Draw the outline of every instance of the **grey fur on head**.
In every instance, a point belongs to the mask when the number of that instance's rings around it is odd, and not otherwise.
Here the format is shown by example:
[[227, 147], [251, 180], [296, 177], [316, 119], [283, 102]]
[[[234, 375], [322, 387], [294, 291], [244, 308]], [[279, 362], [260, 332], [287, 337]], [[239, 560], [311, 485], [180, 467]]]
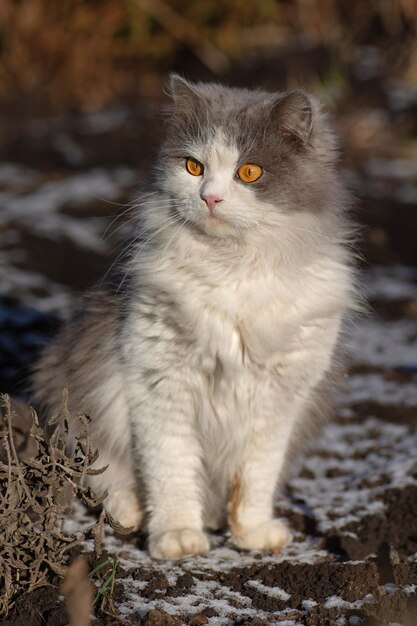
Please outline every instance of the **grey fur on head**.
[[167, 138], [161, 152], [163, 167], [167, 167], [167, 160], [183, 156], [192, 140], [206, 143], [219, 128], [228, 142], [238, 146], [242, 162], [256, 163], [263, 166], [264, 174], [252, 187], [260, 199], [273, 202], [279, 199], [280, 207], [290, 210], [319, 212], [330, 209], [339, 210], [340, 206], [339, 198], [332, 206], [333, 193], [329, 194], [329, 185], [335, 186], [334, 192], [343, 191], [337, 179], [332, 177], [332, 167], [337, 157], [337, 144], [326, 115], [317, 100], [300, 89], [286, 93], [270, 93], [265, 91], [226, 87], [218, 84], [191, 83], [173, 73], [170, 78], [168, 88], [173, 101], [169, 108], [170, 118]]

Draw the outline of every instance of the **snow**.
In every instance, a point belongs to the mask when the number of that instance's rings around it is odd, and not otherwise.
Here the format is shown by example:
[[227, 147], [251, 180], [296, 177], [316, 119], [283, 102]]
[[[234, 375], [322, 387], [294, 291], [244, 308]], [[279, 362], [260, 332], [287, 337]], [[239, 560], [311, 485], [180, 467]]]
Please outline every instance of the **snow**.
[[9, 186], [17, 183], [21, 188], [38, 182], [39, 178], [38, 172], [25, 167], [19, 164], [11, 163], [0, 163], [0, 186], [6, 185]]
[[[53, 313], [64, 319], [68, 318], [71, 312], [74, 301], [74, 296], [69, 289], [47, 278], [41, 273], [34, 272], [9, 264], [10, 258], [10, 254], [6, 254], [0, 251], [0, 295], [5, 296], [13, 297], [19, 300], [24, 305], [35, 308], [39, 311], [47, 313]], [[7, 261], [4, 260], [6, 256]]]
[[377, 297], [392, 300], [406, 298], [417, 298], [417, 269], [400, 265], [386, 266], [375, 265], [362, 272], [362, 280], [365, 291], [368, 298], [375, 298]]
[[410, 382], [403, 383], [400, 385], [396, 381], [385, 378], [384, 372], [378, 373], [353, 374], [348, 377], [338, 395], [339, 402], [349, 403], [355, 403], [367, 401], [371, 401], [390, 404], [401, 404], [411, 406], [417, 406], [417, 375], [413, 377]]
[[271, 597], [277, 598], [286, 601], [290, 599], [291, 595], [284, 590], [278, 587], [270, 587], [261, 583], [258, 581], [253, 580], [246, 583], [246, 584], [254, 588], [258, 591]]
[[[319, 528], [324, 532], [330, 529], [340, 528], [369, 514], [384, 514], [384, 503], [378, 499], [384, 491], [385, 487], [379, 485], [377, 479], [373, 487], [371, 477], [377, 478], [382, 475], [390, 477], [390, 486], [401, 488], [416, 481], [411, 477], [417, 467], [417, 463], [414, 452], [417, 447], [417, 432], [411, 433], [408, 425], [388, 423], [369, 417], [360, 424], [331, 424], [323, 430], [311, 453], [303, 463], [303, 467], [310, 471], [312, 478], [294, 477], [289, 483], [294, 495], [311, 510], [319, 524]], [[370, 487], [364, 488], [362, 481], [370, 477]], [[355, 458], [352, 458], [352, 446], [355, 446]], [[320, 452], [326, 452], [324, 458]], [[337, 469], [336, 475], [331, 474]]]
[[119, 106], [105, 110], [95, 112], [84, 116], [83, 122], [86, 130], [98, 133], [102, 133], [107, 132], [121, 125], [127, 120], [129, 112], [125, 107]]
[[417, 162], [412, 159], [388, 159], [374, 158], [368, 160], [366, 164], [366, 171], [373, 176], [385, 179], [393, 178], [407, 181], [410, 179], [417, 177]]
[[348, 352], [353, 362], [369, 365], [389, 367], [412, 365], [417, 365], [417, 325], [414, 321], [407, 319], [397, 321], [387, 322], [374, 319], [367, 319], [357, 323], [352, 335], [347, 343]]
[[108, 171], [98, 168], [59, 180], [49, 181], [41, 185], [32, 192], [22, 195], [17, 195], [9, 191], [0, 193], [0, 205], [2, 209], [0, 216], [0, 225], [4, 226], [13, 223], [26, 224], [33, 232], [59, 239], [64, 234], [78, 245], [100, 252], [105, 252], [106, 248], [102, 238], [102, 221], [94, 218], [89, 219], [88, 228], [84, 220], [59, 212], [62, 207], [99, 199], [114, 199], [124, 187], [131, 185], [134, 181], [134, 171], [127, 168], [120, 167], [112, 171]]
[[349, 602], [344, 600], [338, 596], [330, 596], [324, 604], [324, 608], [329, 609], [335, 608], [342, 609], [348, 609], [350, 610], [355, 609], [359, 609], [365, 602], [370, 603], [375, 603], [375, 598], [370, 594], [365, 595], [361, 600], [357, 600], [353, 602]]
[[133, 169], [120, 166], [109, 169], [97, 168], [71, 175], [46, 178], [38, 172], [13, 163], [0, 163], [0, 295], [14, 297], [24, 304], [45, 312], [55, 313], [66, 318], [75, 295], [65, 284], [54, 282], [31, 267], [24, 240], [27, 235], [50, 241], [55, 245], [63, 241], [68, 242], [76, 254], [81, 248], [102, 258], [108, 255], [111, 249], [109, 243], [103, 236], [110, 219], [84, 215], [86, 203], [119, 199], [121, 193], [132, 189], [136, 182], [136, 174]]
[[415, 595], [417, 590], [417, 585], [415, 584], [411, 584], [403, 587], [403, 589], [404, 593], [408, 596]]

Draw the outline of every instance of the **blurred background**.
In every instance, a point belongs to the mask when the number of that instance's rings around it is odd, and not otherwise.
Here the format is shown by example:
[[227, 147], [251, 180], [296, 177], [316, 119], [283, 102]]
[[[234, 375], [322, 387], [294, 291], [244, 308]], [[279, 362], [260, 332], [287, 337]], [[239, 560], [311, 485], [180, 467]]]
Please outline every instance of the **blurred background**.
[[[96, 282], [122, 249], [131, 227], [128, 207], [151, 165], [164, 131], [159, 112], [166, 99], [163, 88], [170, 70], [193, 80], [217, 80], [231, 85], [258, 86], [273, 90], [301, 87], [316, 93], [332, 111], [341, 143], [341, 169], [357, 200], [357, 219], [365, 225], [361, 244], [364, 264], [417, 266], [417, 2], [411, 0], [74, 0], [0, 0], [0, 391], [20, 392], [27, 369], [60, 320], [68, 316], [78, 295]], [[416, 309], [406, 314], [417, 318]]]

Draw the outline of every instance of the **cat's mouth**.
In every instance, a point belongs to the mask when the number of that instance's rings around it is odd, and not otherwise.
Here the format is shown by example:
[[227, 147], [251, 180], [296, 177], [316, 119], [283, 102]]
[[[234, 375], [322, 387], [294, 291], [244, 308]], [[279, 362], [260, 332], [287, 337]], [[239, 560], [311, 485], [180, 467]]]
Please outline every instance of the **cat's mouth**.
[[232, 230], [232, 225], [227, 219], [214, 212], [210, 214], [205, 214], [200, 217], [199, 224], [200, 228], [209, 235], [223, 236], [227, 235]]
[[214, 213], [208, 214], [206, 216], [206, 220], [210, 221], [208, 222], [221, 223], [225, 224], [229, 222], [223, 217], [218, 214], [213, 212]]

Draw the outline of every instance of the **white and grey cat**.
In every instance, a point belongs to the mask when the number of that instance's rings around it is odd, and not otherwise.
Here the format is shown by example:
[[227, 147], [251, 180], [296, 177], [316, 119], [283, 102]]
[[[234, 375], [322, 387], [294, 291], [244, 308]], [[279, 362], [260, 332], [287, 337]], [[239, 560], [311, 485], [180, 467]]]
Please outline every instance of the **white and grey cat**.
[[63, 387], [69, 387], [70, 410], [90, 414], [101, 465], [110, 464], [106, 472], [91, 479], [93, 488], [109, 490], [105, 504], [112, 516], [126, 527], [147, 525], [150, 556], [160, 559], [175, 559], [209, 550], [210, 544], [206, 529], [218, 529], [228, 522], [234, 544], [243, 549], [280, 550], [292, 537], [284, 521], [274, 518], [274, 495], [295, 440], [302, 438], [305, 424], [313, 419], [328, 376], [334, 370], [343, 317], [357, 305], [349, 245], [350, 224], [346, 215], [349, 198], [335, 169], [336, 141], [318, 101], [303, 92], [269, 93], [258, 90], [234, 89], [214, 84], [192, 84], [175, 75], [169, 80], [172, 99], [166, 142], [162, 146], [151, 184], [138, 209], [140, 242], [132, 243], [123, 292], [109, 295], [97, 291], [42, 357], [34, 377], [35, 396], [47, 415], [60, 410]]

